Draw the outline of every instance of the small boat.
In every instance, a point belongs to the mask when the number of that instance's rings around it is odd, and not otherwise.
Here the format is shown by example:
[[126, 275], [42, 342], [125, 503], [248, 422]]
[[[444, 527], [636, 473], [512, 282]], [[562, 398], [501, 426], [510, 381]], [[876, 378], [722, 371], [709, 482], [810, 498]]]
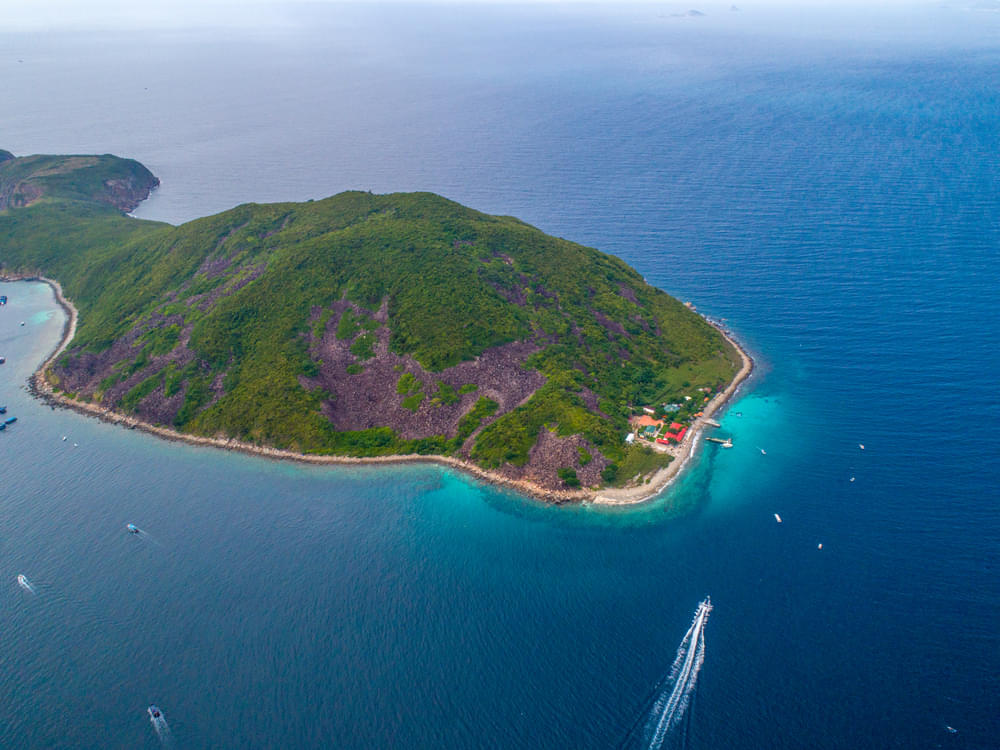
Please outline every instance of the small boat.
[[766, 455], [766, 450], [762, 449], [764, 448], [759, 448], [760, 452], [762, 455]]
[[776, 521], [778, 524], [782, 523], [782, 519], [778, 513], [774, 513], [774, 517]]
[[823, 544], [821, 543], [819, 543], [817, 547], [820, 550], [824, 549], [823, 548]]
[[852, 476], [849, 481], [852, 483], [855, 482], [855, 477]]
[[0, 405], [0, 414], [4, 414], [6, 413], [7, 409], [6, 405]]
[[958, 730], [951, 726], [950, 725], [946, 725], [945, 727], [948, 732], [954, 734], [958, 732]]
[[4, 424], [11, 424], [17, 421], [17, 417], [15, 416], [13, 417], [8, 417], [4, 422]]
[[859, 449], [861, 450], [865, 450], [865, 448], [864, 444], [860, 444], [859, 442]]
[[151, 720], [156, 720], [162, 718], [162, 713], [159, 708], [155, 705], [150, 705], [147, 710], [150, 716]]
[[140, 529], [132, 523], [128, 523], [126, 527], [129, 533], [134, 534], [140, 534]]
[[25, 321], [21, 321], [19, 325], [23, 327], [25, 325]]
[[6, 423], [0, 423], [0, 431], [5, 430], [7, 426]]
[[0, 357], [0, 364], [4, 364], [6, 360], [5, 361], [5, 357], [1, 356]]
[[67, 436], [63, 436], [62, 439], [62, 441], [66, 441], [67, 440]]

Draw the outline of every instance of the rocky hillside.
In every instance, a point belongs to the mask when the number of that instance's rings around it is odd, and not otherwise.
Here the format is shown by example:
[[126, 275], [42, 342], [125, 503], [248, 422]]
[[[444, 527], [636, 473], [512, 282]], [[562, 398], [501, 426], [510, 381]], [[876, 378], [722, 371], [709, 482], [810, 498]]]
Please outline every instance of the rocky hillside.
[[[44, 273], [58, 279], [80, 312], [77, 337], [51, 370], [50, 380], [68, 394], [189, 433], [220, 436], [301, 452], [367, 456], [413, 453], [459, 456], [511, 478], [529, 479], [545, 489], [619, 481], [614, 468], [628, 460], [626, 417], [636, 405], [670, 399], [695, 386], [717, 387], [733, 378], [739, 359], [718, 332], [677, 301], [649, 285], [620, 259], [545, 234], [513, 218], [485, 215], [435, 195], [347, 192], [318, 202], [243, 206], [177, 227], [135, 220], [107, 210], [107, 172], [59, 197], [53, 190], [46, 201], [10, 201], [0, 216], [0, 268]], [[128, 172], [135, 161], [111, 166]]]

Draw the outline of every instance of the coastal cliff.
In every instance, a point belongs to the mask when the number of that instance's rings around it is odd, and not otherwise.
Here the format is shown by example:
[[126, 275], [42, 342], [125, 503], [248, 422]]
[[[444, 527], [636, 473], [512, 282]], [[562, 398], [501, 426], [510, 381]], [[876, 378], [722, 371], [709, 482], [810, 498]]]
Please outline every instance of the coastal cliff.
[[148, 169], [138, 162], [109, 155], [67, 156], [35, 155], [18, 158], [8, 151], [0, 150], [0, 211], [13, 207], [25, 207], [46, 199], [59, 200], [75, 200], [93, 204], [105, 205], [124, 213], [134, 210], [160, 182]]
[[[489, 216], [429, 193], [378, 195], [353, 191], [315, 202], [243, 206], [177, 227], [127, 218], [119, 213], [157, 179], [136, 162], [108, 157], [64, 157], [56, 183], [36, 171], [16, 184], [44, 184], [43, 197], [25, 201], [23, 187], [12, 191], [0, 214], [0, 270], [6, 275], [43, 275], [58, 280], [80, 315], [74, 336], [45, 369], [44, 387], [66, 403], [176, 436], [270, 454], [325, 459], [434, 457], [549, 499], [587, 498], [604, 487], [641, 485], [672, 458], [626, 442], [630, 416], [644, 404], [665, 403], [706, 389], [720, 394], [749, 363], [722, 333], [613, 256], [544, 233], [510, 217]], [[0, 161], [0, 175], [19, 160]]]

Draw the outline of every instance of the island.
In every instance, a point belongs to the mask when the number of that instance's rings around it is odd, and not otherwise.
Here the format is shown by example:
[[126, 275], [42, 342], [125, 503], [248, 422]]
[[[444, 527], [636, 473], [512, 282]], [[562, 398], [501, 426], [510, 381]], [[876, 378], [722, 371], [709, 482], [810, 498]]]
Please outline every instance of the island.
[[631, 504], [660, 492], [694, 450], [700, 431], [751, 370], [751, 361], [726, 332], [685, 304], [646, 283], [639, 273], [614, 256], [552, 236], [512, 217], [487, 215], [431, 193], [376, 194], [354, 191], [303, 203], [248, 204], [177, 226], [127, 216], [160, 183], [143, 164], [114, 156], [15, 156], [0, 150], [0, 278], [47, 280], [69, 315], [62, 343], [31, 379], [36, 394], [51, 401], [166, 437], [281, 458], [328, 463], [421, 460], [443, 462], [550, 502], [588, 501]]

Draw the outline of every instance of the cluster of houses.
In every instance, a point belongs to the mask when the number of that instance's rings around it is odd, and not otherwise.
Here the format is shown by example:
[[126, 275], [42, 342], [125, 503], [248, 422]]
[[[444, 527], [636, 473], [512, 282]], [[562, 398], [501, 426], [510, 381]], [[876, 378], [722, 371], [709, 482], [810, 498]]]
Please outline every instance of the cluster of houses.
[[[688, 415], [694, 418], [701, 417], [703, 413], [699, 411], [692, 413], [692, 407], [699, 408], [687, 403], [668, 403], [661, 406], [659, 410], [643, 406], [643, 414], [632, 418], [633, 432], [626, 437], [626, 442], [631, 444], [640, 439], [666, 446], [678, 444], [682, 442], [689, 427], [676, 419], [686, 420]], [[703, 394], [702, 398], [703, 402], [710, 401], [711, 388], [697, 388]], [[684, 397], [685, 402], [690, 402], [695, 399], [689, 395]], [[670, 416], [683, 410], [683, 414], [675, 418]], [[657, 419], [657, 413], [664, 415]]]
[[[683, 424], [676, 422], [667, 423], [666, 419], [656, 419], [648, 414], [644, 414], [632, 421], [635, 428], [634, 435], [651, 442], [655, 442], [659, 444], [668, 445], [679, 443], [683, 440], [688, 428]], [[634, 439], [627, 442], [634, 442]]]

